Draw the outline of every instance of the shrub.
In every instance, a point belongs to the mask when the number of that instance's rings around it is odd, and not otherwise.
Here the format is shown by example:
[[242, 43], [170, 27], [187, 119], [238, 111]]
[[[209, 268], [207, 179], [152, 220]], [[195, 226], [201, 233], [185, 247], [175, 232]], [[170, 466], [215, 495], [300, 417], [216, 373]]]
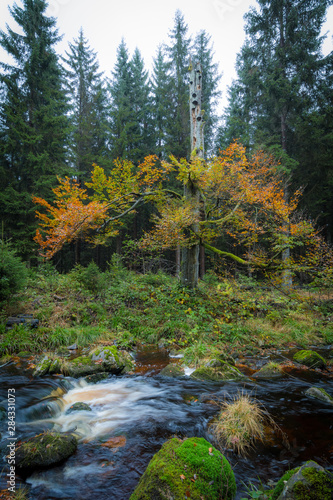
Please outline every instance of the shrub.
[[15, 250], [11, 248], [10, 244], [0, 240], [0, 301], [6, 300], [19, 291], [24, 287], [27, 281], [28, 273], [26, 266], [16, 254]]

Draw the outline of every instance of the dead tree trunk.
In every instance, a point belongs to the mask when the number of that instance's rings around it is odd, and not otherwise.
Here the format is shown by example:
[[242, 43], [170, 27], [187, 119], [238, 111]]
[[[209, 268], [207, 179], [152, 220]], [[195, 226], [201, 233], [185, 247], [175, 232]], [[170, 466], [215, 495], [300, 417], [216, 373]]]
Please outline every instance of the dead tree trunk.
[[[190, 82], [190, 114], [191, 136], [191, 156], [195, 155], [201, 158], [204, 158], [204, 148], [203, 125], [201, 105], [202, 85], [202, 76], [200, 63], [197, 63], [195, 67], [191, 65]], [[181, 281], [183, 285], [195, 289], [198, 283], [199, 271], [199, 261], [200, 245], [197, 243], [188, 248], [183, 248], [182, 252], [181, 275]], [[184, 194], [185, 198], [195, 203], [199, 215], [200, 209], [200, 193], [194, 181], [189, 177], [184, 189]], [[199, 232], [199, 224], [194, 224], [192, 228], [194, 234]]]

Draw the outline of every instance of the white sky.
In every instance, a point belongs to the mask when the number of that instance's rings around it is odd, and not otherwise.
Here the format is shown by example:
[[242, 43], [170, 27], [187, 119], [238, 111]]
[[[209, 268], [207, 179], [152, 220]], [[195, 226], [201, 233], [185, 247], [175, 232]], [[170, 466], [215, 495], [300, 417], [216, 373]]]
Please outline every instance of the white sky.
[[[63, 40], [56, 48], [59, 54], [68, 49], [68, 43], [77, 37], [81, 26], [92, 50], [96, 51], [101, 70], [109, 77], [116, 59], [116, 50], [123, 36], [131, 54], [137, 45], [144, 59], [147, 69], [150, 69], [159, 43], [168, 42], [168, 34], [174, 23], [175, 10], [180, 9], [189, 28], [189, 33], [194, 35], [203, 28], [211, 35], [215, 53], [215, 59], [223, 76], [220, 84], [223, 94], [221, 107], [226, 105], [226, 89], [236, 75], [234, 68], [237, 54], [244, 41], [243, 17], [251, 5], [256, 5], [256, 0], [49, 0], [48, 14], [57, 18], [57, 26], [60, 34], [64, 35]], [[6, 32], [6, 23], [16, 30], [15, 22], [9, 14], [8, 5], [13, 5], [13, 1], [0, 0], [0, 29]], [[333, 7], [330, 7], [324, 31], [329, 33], [324, 46], [324, 54], [333, 50]], [[0, 47], [0, 61], [6, 61], [4, 50]], [[22, 6], [21, 1], [17, 0], [17, 5]]]

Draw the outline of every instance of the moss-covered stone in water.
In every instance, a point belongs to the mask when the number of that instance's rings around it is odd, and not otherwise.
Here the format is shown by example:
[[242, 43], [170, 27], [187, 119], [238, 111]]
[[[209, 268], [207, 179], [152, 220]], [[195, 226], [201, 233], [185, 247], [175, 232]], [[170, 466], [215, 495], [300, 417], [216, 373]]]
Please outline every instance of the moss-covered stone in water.
[[323, 368], [327, 365], [325, 359], [316, 352], [311, 350], [301, 350], [296, 353], [293, 358], [296, 362], [300, 363], [312, 368]]
[[283, 370], [279, 364], [271, 362], [265, 364], [261, 369], [252, 376], [255, 378], [279, 378], [284, 376]]
[[76, 402], [67, 409], [66, 414], [70, 414], [77, 411], [92, 411], [92, 410], [89, 405], [83, 402]]
[[328, 403], [333, 404], [333, 398], [322, 388], [314, 387], [308, 388], [305, 392], [306, 395], [324, 402]]
[[313, 461], [309, 461], [302, 466], [289, 472], [283, 476], [276, 486], [271, 497], [271, 500], [282, 500], [286, 499], [291, 500], [331, 500], [333, 497], [333, 475]]
[[174, 364], [171, 363], [161, 370], [160, 375], [170, 377], [179, 377], [184, 376], [184, 370], [181, 366]]
[[44, 433], [30, 439], [27, 441], [19, 445], [16, 449], [16, 465], [18, 469], [30, 472], [40, 467], [47, 467], [63, 461], [64, 460], [74, 453], [77, 447], [77, 439], [72, 435], [63, 435], [59, 433]]
[[271, 496], [271, 500], [277, 500], [280, 495], [281, 494], [286, 483], [286, 482], [301, 468], [299, 467], [293, 469], [286, 472], [280, 479], [277, 483], [273, 491]]
[[197, 368], [189, 377], [200, 380], [214, 381], [233, 380], [237, 380], [243, 378], [244, 376], [237, 368], [229, 365], [225, 363], [218, 367], [212, 367], [206, 366]]
[[164, 500], [168, 499], [181, 500], [188, 498], [199, 500], [203, 498], [213, 500], [223, 499], [230, 500], [234, 498], [236, 491], [235, 477], [229, 463], [223, 455], [202, 438], [191, 438], [183, 441], [177, 438], [173, 438], [164, 444], [161, 450], [153, 457], [133, 494], [131, 495], [130, 500]]

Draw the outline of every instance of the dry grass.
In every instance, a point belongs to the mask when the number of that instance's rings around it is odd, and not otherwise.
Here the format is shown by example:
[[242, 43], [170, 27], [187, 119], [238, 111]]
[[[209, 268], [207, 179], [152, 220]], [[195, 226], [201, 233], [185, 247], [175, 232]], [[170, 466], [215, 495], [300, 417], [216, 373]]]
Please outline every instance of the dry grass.
[[216, 422], [212, 426], [212, 430], [220, 446], [230, 448], [239, 454], [246, 455], [250, 449], [254, 446], [254, 442], [258, 440], [262, 442], [265, 440], [265, 426], [268, 420], [270, 424], [275, 425], [272, 419], [258, 401], [251, 398], [248, 394], [238, 393], [232, 402], [223, 402], [221, 411]]

